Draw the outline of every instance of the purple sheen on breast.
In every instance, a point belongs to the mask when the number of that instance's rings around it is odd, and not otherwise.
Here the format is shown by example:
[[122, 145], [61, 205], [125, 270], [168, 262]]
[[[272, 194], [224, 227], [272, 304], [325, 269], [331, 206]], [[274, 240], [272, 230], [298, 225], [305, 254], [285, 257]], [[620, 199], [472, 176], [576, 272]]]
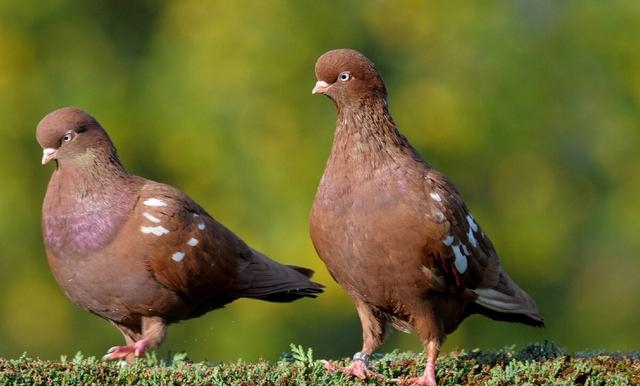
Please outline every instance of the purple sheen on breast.
[[45, 241], [48, 247], [59, 257], [68, 256], [84, 256], [103, 247], [111, 241], [123, 222], [130, 208], [129, 201], [126, 196], [119, 194], [106, 199], [102, 197], [94, 197], [94, 199], [80, 200], [76, 201], [74, 206], [64, 210], [59, 207], [55, 210], [50, 211], [44, 219], [43, 230]]
[[75, 214], [50, 216], [45, 220], [44, 228], [45, 240], [47, 244], [58, 256], [67, 255], [85, 255], [102, 247], [112, 238], [114, 230], [114, 224], [111, 216], [107, 213], [94, 213]]

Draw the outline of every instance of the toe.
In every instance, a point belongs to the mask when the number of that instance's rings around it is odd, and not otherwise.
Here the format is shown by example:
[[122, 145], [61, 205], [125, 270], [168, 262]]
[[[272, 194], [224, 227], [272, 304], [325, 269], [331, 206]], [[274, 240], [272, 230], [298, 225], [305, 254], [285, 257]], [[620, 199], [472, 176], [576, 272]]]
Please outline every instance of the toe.
[[332, 373], [336, 372], [338, 369], [329, 361], [325, 360], [321, 360], [321, 363], [323, 363], [323, 368]]

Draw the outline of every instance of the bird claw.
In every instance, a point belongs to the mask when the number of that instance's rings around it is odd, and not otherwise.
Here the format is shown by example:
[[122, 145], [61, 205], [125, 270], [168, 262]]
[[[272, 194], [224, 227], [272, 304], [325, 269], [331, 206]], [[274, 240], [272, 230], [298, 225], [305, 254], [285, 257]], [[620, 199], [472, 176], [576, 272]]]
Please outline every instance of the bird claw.
[[129, 346], [115, 346], [110, 348], [107, 352], [101, 359], [105, 361], [121, 359], [130, 356], [134, 356], [134, 349]]
[[325, 369], [332, 373], [340, 372], [348, 376], [353, 376], [358, 378], [364, 380], [368, 378], [374, 378], [380, 380], [385, 380], [385, 377], [381, 374], [374, 371], [370, 370], [365, 362], [361, 360], [354, 360], [349, 366], [345, 367], [337, 367], [332, 363], [323, 359], [322, 362]]
[[337, 371], [337, 368], [330, 362], [326, 360], [322, 360], [319, 362], [323, 363], [323, 367], [330, 372], [332, 372], [332, 373]]
[[437, 382], [435, 378], [424, 375], [420, 377], [409, 377], [395, 378], [388, 380], [389, 382], [401, 385], [414, 386], [437, 386]]
[[341, 369], [344, 374], [354, 376], [363, 380], [367, 378], [368, 373], [374, 373], [369, 370], [367, 365], [364, 361], [360, 360], [354, 360], [348, 367]]
[[102, 357], [102, 360], [115, 360], [124, 358], [128, 361], [132, 361], [134, 357], [138, 357], [144, 354], [148, 346], [148, 342], [145, 338], [139, 341], [129, 345], [121, 346], [114, 346], [108, 349], [107, 354]]

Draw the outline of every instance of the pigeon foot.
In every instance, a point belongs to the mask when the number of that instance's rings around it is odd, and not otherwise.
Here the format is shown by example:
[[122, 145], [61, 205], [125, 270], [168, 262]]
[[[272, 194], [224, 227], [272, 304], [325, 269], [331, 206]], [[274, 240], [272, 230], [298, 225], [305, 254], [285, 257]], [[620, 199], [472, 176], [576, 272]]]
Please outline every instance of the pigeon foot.
[[360, 379], [364, 380], [368, 378], [374, 378], [380, 380], [385, 380], [385, 377], [381, 374], [376, 372], [369, 369], [366, 363], [362, 360], [354, 360], [349, 366], [345, 367], [337, 367], [329, 361], [323, 361], [325, 369], [332, 373], [340, 372], [346, 375], [356, 377]]
[[148, 339], [144, 338], [132, 344], [121, 346], [115, 346], [110, 348], [107, 352], [107, 354], [102, 357], [102, 360], [111, 360], [122, 359], [124, 358], [127, 362], [131, 362], [135, 357], [139, 357], [144, 354], [149, 344]]

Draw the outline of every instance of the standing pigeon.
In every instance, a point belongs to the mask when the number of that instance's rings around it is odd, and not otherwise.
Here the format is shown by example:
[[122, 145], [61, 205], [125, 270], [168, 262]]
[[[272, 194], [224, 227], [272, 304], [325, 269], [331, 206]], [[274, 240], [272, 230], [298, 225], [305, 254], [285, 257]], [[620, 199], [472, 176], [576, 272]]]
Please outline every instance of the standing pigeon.
[[115, 148], [106, 132], [94, 118], [81, 110], [66, 107], [56, 110], [44, 117], [37, 127], [37, 139], [43, 150], [42, 164], [55, 160], [57, 165], [50, 180], [43, 205], [43, 236], [49, 264], [55, 278], [70, 299], [85, 309], [112, 322], [124, 335], [126, 345], [111, 348], [103, 359], [133, 358], [162, 343], [168, 324], [196, 317], [243, 297], [276, 302], [289, 302], [302, 297], [314, 297], [322, 291], [322, 286], [309, 280], [313, 273], [310, 269], [279, 264], [253, 249], [212, 217], [194, 201], [176, 188], [129, 174], [119, 161]]
[[367, 364], [369, 356], [381, 344], [388, 324], [405, 332], [415, 330], [424, 345], [427, 361], [424, 375], [412, 381], [421, 385], [435, 385], [435, 362], [445, 335], [452, 332], [469, 315], [477, 313], [499, 320], [542, 326], [543, 321], [533, 300], [513, 282], [500, 265], [495, 249], [466, 207], [458, 191], [446, 177], [427, 164], [398, 130], [388, 110], [386, 89], [380, 74], [369, 60], [358, 52], [348, 49], [336, 49], [323, 54], [316, 63], [315, 72], [318, 80], [312, 92], [327, 95], [337, 107], [337, 122], [331, 152], [314, 201], [310, 217], [310, 231], [314, 246], [335, 280], [343, 287], [355, 304], [363, 328], [363, 345], [344, 372], [363, 378], [368, 374]]

